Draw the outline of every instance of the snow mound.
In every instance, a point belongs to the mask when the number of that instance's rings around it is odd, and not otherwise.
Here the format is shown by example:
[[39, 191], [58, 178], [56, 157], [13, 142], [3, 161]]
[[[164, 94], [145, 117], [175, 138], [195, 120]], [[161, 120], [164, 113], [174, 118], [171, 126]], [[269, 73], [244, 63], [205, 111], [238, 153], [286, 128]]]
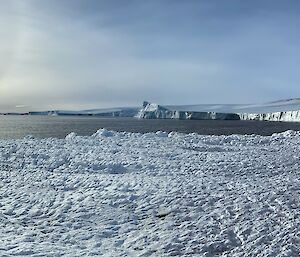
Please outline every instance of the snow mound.
[[77, 134], [73, 132], [69, 133], [65, 138], [67, 140], [71, 140], [75, 138], [76, 138]]
[[159, 137], [168, 137], [168, 133], [166, 132], [161, 131], [157, 131], [155, 134]]
[[81, 137], [72, 132], [64, 139], [37, 139], [30, 137], [17, 140], [0, 140], [0, 256], [170, 256], [288, 256], [292, 257], [299, 256], [300, 210], [300, 150], [300, 132], [288, 131], [267, 137], [254, 135], [206, 136], [195, 134], [166, 133], [161, 131], [146, 134], [108, 131], [100, 128], [92, 137]]
[[94, 135], [93, 133], [93, 137], [110, 137], [114, 136], [114, 133], [111, 131], [109, 131], [104, 128], [101, 128], [103, 129], [99, 129]]

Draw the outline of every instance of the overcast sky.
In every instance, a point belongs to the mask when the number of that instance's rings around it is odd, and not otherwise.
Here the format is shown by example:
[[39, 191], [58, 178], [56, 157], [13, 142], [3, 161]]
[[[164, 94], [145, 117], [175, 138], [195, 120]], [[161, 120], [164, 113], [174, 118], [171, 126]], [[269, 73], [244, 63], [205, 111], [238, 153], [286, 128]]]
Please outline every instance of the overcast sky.
[[264, 102], [286, 98], [300, 97], [300, 14], [300, 1], [296, 0], [114, 0], [0, 0], [0, 111], [56, 109], [81, 109], [116, 106], [138, 106], [145, 100], [165, 104], [236, 103]]

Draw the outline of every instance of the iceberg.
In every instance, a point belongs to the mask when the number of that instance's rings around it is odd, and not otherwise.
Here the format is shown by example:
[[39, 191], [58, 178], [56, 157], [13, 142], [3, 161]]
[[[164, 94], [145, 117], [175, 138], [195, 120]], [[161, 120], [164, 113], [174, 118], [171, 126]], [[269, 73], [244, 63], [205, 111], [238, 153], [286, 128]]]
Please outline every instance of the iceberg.
[[145, 119], [180, 119], [203, 120], [251, 120], [274, 121], [300, 122], [300, 98], [296, 98], [294, 99], [290, 99], [270, 102], [262, 104], [210, 104], [188, 105], [165, 105], [165, 106], [154, 103], [144, 102], [142, 108], [137, 115], [138, 118]]
[[134, 117], [138, 111], [140, 109], [136, 107], [117, 107], [115, 108], [111, 108], [95, 109], [83, 110], [79, 111], [65, 110], [53, 110], [41, 112], [29, 112], [29, 115], [40, 115], [61, 116], [90, 116], [111, 117]]

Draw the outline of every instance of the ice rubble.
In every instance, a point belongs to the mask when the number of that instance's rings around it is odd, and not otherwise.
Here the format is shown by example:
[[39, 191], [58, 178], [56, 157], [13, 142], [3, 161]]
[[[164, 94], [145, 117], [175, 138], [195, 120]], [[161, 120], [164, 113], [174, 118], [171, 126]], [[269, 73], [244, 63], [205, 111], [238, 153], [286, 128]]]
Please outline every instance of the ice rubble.
[[36, 139], [32, 137], [16, 140], [0, 140], [0, 256], [156, 256], [260, 256], [295, 257], [300, 255], [300, 178], [299, 174], [300, 158], [300, 132], [289, 131], [267, 137], [253, 135], [211, 136], [160, 132], [144, 134], [102, 130], [89, 137], [82, 137], [72, 133], [64, 139]]
[[163, 106], [156, 104], [144, 102], [143, 107], [137, 115], [138, 118], [157, 119], [179, 119], [222, 120], [254, 120], [277, 121], [300, 121], [300, 99], [289, 99], [287, 100], [277, 101], [264, 104], [248, 105], [193, 105], [171, 106]]

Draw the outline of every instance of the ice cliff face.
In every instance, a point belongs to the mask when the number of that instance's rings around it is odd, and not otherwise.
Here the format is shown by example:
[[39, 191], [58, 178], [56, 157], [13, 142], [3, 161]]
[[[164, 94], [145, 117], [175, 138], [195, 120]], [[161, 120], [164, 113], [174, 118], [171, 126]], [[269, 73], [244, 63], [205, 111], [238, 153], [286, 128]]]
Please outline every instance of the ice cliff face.
[[252, 120], [271, 121], [275, 121], [294, 122], [300, 122], [300, 110], [298, 111], [289, 111], [281, 112], [267, 113], [257, 114], [245, 113], [239, 114], [241, 120]]
[[176, 116], [176, 112], [178, 111], [172, 111], [159, 105], [154, 103], [150, 103], [145, 101], [143, 104], [143, 108], [138, 112], [137, 117], [141, 119], [174, 119], [179, 118]]
[[232, 113], [207, 112], [199, 111], [189, 111], [169, 110], [168, 108], [152, 103], [144, 102], [143, 107], [138, 114], [137, 117], [143, 119], [176, 119], [199, 120], [239, 120], [240, 118], [238, 114]]
[[201, 120], [252, 120], [271, 121], [300, 122], [300, 99], [291, 99], [268, 103], [264, 105], [204, 105], [182, 106], [162, 106], [157, 104], [146, 102], [143, 103], [143, 107], [137, 115], [138, 118], [145, 119], [178, 119]]

